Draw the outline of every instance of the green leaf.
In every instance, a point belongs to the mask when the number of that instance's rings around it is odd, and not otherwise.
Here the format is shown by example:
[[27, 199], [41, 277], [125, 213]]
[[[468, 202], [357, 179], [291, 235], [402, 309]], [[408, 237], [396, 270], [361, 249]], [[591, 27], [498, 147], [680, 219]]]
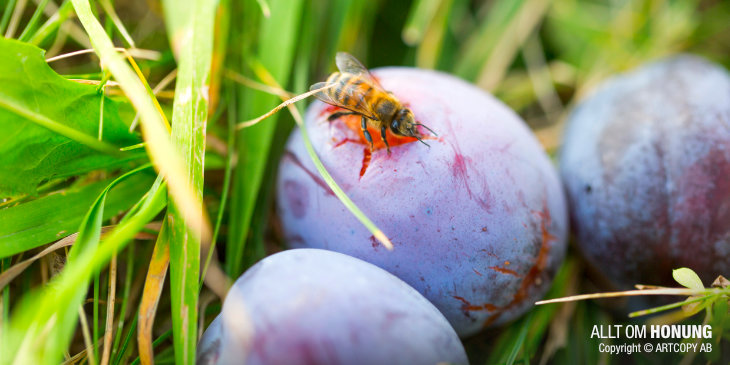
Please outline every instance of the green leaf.
[[705, 288], [701, 280], [697, 274], [692, 270], [688, 268], [681, 268], [673, 270], [672, 274], [674, 279], [680, 284], [688, 288], [693, 289], [701, 290]]
[[120, 119], [116, 103], [109, 99], [104, 100], [102, 140], [98, 140], [102, 96], [94, 85], [86, 85], [68, 80], [55, 73], [44, 60], [44, 51], [34, 46], [11, 39], [0, 38], [0, 120], [0, 127], [3, 132], [0, 136], [0, 196], [14, 196], [22, 194], [33, 194], [39, 184], [51, 178], [73, 176], [96, 169], [117, 166], [140, 156], [139, 152], [120, 153], [119, 147], [139, 142], [139, 138], [130, 133], [127, 127]]
[[[0, 257], [6, 257], [35, 248], [76, 232], [85, 214], [98, 195], [111, 181], [105, 180], [45, 196], [23, 204], [0, 210], [0, 243]], [[146, 174], [138, 174], [119, 183], [108, 195], [106, 207], [102, 216], [105, 220], [131, 207], [133, 203], [141, 198], [153, 181], [154, 176]]]

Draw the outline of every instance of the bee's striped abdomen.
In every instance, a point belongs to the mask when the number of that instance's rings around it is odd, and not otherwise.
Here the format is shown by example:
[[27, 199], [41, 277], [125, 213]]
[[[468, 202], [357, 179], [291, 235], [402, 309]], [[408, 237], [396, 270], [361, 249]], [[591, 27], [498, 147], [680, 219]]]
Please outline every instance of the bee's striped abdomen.
[[328, 96], [334, 100], [340, 100], [340, 96], [342, 92], [342, 86], [341, 79], [344, 75], [338, 72], [334, 72], [336, 73], [331, 74], [326, 81], [327, 85], [335, 84], [339, 85], [331, 89], [325, 90], [325, 92]]
[[335, 82], [337, 82], [340, 86], [332, 89], [338, 93], [332, 97], [334, 97], [343, 104], [354, 108], [358, 106], [362, 100], [362, 94], [360, 88], [366, 84], [364, 80], [360, 76], [349, 74], [340, 74]]

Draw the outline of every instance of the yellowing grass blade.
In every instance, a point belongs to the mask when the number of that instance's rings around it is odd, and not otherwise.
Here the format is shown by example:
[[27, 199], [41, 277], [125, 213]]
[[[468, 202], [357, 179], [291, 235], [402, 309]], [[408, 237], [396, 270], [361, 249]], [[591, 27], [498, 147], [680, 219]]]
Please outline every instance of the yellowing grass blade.
[[139, 356], [142, 364], [154, 364], [152, 329], [157, 308], [162, 292], [170, 260], [169, 241], [167, 224], [163, 224], [154, 249], [147, 274], [143, 293], [140, 306], [138, 322], [138, 335], [137, 339], [139, 348]]

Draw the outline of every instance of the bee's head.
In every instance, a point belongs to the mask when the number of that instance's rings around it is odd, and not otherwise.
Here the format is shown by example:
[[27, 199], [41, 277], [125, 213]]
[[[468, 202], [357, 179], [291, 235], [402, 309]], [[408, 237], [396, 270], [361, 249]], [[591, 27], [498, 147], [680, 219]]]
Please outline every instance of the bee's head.
[[410, 109], [406, 108], [400, 108], [396, 113], [394, 117], [391, 122], [390, 127], [391, 132], [397, 135], [412, 137], [420, 137], [420, 134], [416, 128], [415, 118], [413, 114]]
[[431, 129], [426, 126], [415, 121], [415, 117], [411, 110], [408, 108], [403, 107], [397, 111], [389, 126], [392, 133], [397, 135], [417, 138], [420, 141], [425, 144], [422, 140], [423, 135], [418, 131], [417, 126], [420, 125], [427, 129], [432, 133], [436, 135]]

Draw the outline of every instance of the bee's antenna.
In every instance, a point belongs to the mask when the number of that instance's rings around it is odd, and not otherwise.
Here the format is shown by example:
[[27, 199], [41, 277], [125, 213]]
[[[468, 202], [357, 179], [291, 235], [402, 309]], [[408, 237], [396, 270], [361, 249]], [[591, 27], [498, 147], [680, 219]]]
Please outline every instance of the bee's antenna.
[[416, 136], [415, 138], [417, 138], [419, 142], [420, 142], [424, 144], [428, 147], [430, 148], [430, 145], [423, 141], [420, 137]]
[[267, 113], [255, 119], [243, 122], [237, 123], [236, 129], [240, 129], [252, 126], [267, 118], [277, 112], [281, 109], [287, 106], [324, 90], [332, 88], [338, 85], [336, 83], [332, 83], [323, 87], [298, 95], [287, 100], [282, 103]]
[[415, 124], [423, 127], [426, 129], [435, 136], [438, 137], [437, 133], [436, 133], [431, 129], [429, 127], [425, 125], [420, 123], [417, 123]]

